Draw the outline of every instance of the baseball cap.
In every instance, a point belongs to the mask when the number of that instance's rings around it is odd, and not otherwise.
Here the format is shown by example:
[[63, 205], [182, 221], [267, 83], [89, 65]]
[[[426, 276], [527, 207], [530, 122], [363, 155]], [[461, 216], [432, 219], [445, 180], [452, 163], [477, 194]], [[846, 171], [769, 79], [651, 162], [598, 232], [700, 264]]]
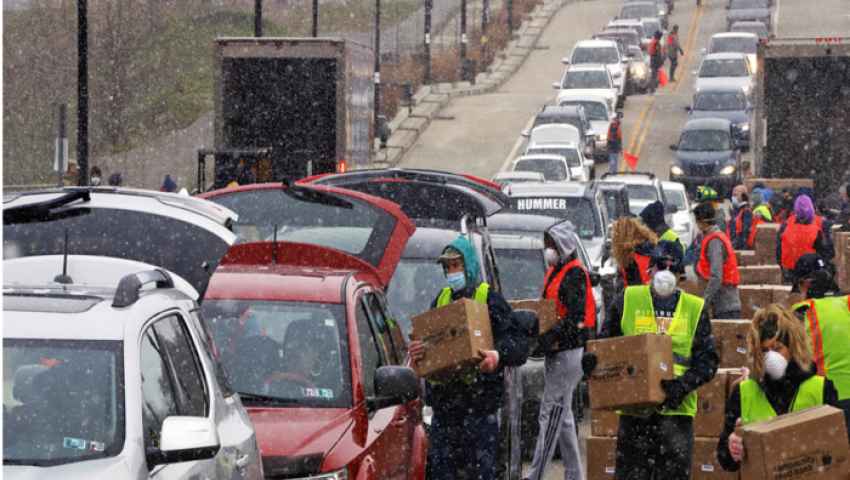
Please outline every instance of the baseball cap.
[[436, 263], [440, 264], [444, 263], [448, 260], [452, 259], [463, 258], [462, 253], [457, 249], [451, 246], [447, 246], [443, 251], [441, 255], [437, 258]]
[[794, 283], [793, 284], [792, 292], [797, 292], [799, 284], [801, 280], [810, 278], [818, 272], [824, 269], [828, 274], [829, 270], [827, 263], [820, 254], [812, 253], [808, 253], [801, 256], [796, 263], [793, 272]]

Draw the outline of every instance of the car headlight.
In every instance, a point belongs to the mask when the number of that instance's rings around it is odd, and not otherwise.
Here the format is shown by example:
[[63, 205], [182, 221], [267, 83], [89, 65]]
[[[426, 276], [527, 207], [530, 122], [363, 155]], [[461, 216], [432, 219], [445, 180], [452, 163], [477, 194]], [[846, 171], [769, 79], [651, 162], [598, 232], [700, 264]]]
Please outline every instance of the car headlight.
[[742, 87], [742, 91], [745, 93], [749, 92], [751, 89], [752, 88], [748, 85], [743, 85]]
[[676, 175], [683, 175], [684, 173], [683, 169], [680, 166], [674, 165], [670, 167], [670, 170], [671, 174]]
[[349, 478], [348, 471], [347, 467], [342, 469], [314, 476], [301, 478], [292, 480], [346, 480]]
[[730, 165], [725, 167], [720, 171], [721, 176], [722, 175], [730, 175], [734, 173], [735, 171], [735, 166]]
[[607, 139], [607, 134], [597, 134], [595, 138], [596, 141], [606, 141]]
[[631, 71], [632, 75], [641, 76], [641, 77], [645, 75], [645, 68], [641, 66], [637, 66], [639, 67], [635, 67], [631, 68]]
[[664, 11], [666, 10], [660, 9], [659, 12], [659, 16], [664, 16], [666, 12]]
[[740, 131], [749, 131], [750, 126], [748, 122], [743, 122], [745, 123], [739, 123], [734, 125], [734, 127]]

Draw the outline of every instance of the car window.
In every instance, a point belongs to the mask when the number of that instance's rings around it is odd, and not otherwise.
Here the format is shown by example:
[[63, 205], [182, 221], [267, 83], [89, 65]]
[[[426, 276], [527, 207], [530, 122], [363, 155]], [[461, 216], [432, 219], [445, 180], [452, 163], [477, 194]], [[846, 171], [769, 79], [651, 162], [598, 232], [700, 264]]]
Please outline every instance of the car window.
[[446, 278], [440, 265], [436, 264], [433, 259], [411, 259], [401, 258], [388, 288], [387, 295], [396, 312], [405, 337], [412, 331], [410, 318], [429, 310], [431, 304], [446, 285]]
[[645, 31], [645, 38], [649, 38], [653, 37], [655, 33], [661, 31], [660, 23], [656, 21], [642, 21]]
[[546, 181], [564, 181], [569, 179], [566, 163], [561, 160], [541, 159], [525, 159], [517, 162], [514, 166], [514, 171], [531, 172], [537, 172], [543, 174]]
[[566, 74], [563, 84], [563, 89], [594, 89], [611, 88], [610, 78], [607, 71], [595, 70], [588, 71], [571, 71]]
[[768, 8], [765, 0], [732, 0], [731, 2], [730, 9], [747, 9]]
[[605, 47], [601, 48], [597, 47], [581, 47], [575, 49], [572, 56], [571, 61], [572, 64], [592, 63], [605, 64], [617, 63], [619, 60], [618, 53], [615, 47]]
[[503, 295], [508, 300], [516, 300], [540, 297], [546, 271], [542, 249], [515, 249], [497, 248], [495, 252], [502, 271]]
[[684, 151], [716, 151], [731, 150], [731, 141], [729, 133], [719, 130], [691, 130], [682, 132], [678, 148]]
[[715, 93], [708, 92], [697, 94], [694, 106], [694, 110], [707, 111], [739, 111], [746, 109], [746, 98], [742, 92], [727, 92]]
[[488, 242], [484, 248], [484, 269], [487, 274], [487, 278], [482, 280], [489, 284], [491, 288], [497, 291], [501, 291], [501, 280], [499, 274], [499, 268], [496, 260], [495, 253], [492, 246], [492, 242]]
[[386, 313], [383, 309], [377, 297], [374, 293], [368, 293], [363, 296], [362, 303], [371, 320], [373, 331], [378, 335], [378, 339], [383, 351], [383, 356], [389, 365], [399, 365], [399, 360], [396, 355], [396, 349], [393, 343], [391, 332], [391, 328]]
[[604, 103], [590, 100], [584, 101], [572, 100], [568, 100], [560, 103], [561, 106], [583, 106], [588, 120], [599, 120], [608, 121], [608, 112]]
[[532, 128], [542, 125], [553, 124], [560, 124], [571, 125], [575, 127], [580, 131], [584, 130], [584, 125], [579, 117], [571, 115], [538, 115], [535, 119]]
[[569, 219], [573, 224], [577, 233], [583, 238], [588, 238], [598, 235], [602, 235], [602, 229], [598, 223], [596, 214], [590, 201], [582, 197], [526, 197], [522, 198], [515, 198], [507, 208], [506, 212], [552, 216], [560, 218]]
[[713, 59], [704, 61], [699, 72], [699, 77], [705, 78], [722, 77], [739, 77], [748, 76], [749, 72], [746, 61], [742, 58], [737, 59]]
[[630, 18], [639, 19], [645, 17], [654, 17], [658, 15], [657, 7], [653, 5], [639, 5], [627, 4], [622, 9], [619, 18], [624, 19], [632, 19]]
[[223, 365], [230, 383], [237, 392], [245, 394], [261, 394], [280, 399], [288, 405], [309, 408], [350, 408], [352, 403], [348, 330], [344, 305], [307, 302], [205, 299], [202, 305], [202, 310], [220, 352]]
[[402, 330], [397, 313], [390, 304], [386, 296], [382, 295], [375, 295], [379, 302], [388, 320], [388, 326], [390, 330], [392, 342], [395, 349], [395, 355], [400, 365], [404, 363], [408, 357], [407, 349], [406, 336]]
[[627, 187], [630, 200], [651, 200], [653, 201], [658, 200], [658, 191], [651, 185], [627, 184]]
[[361, 368], [362, 368], [364, 397], [376, 397], [375, 382], [375, 372], [382, 362], [378, 344], [373, 333], [369, 316], [364, 305], [361, 304], [356, 307], [356, 315], [358, 338], [360, 349]]
[[717, 37], [713, 38], [709, 49], [709, 53], [740, 53], [751, 54], [756, 53], [756, 46], [757, 42], [755, 37], [742, 37]]
[[3, 464], [10, 465], [20, 462], [26, 465], [49, 466], [115, 456], [123, 450], [125, 417], [123, 341], [105, 341], [18, 339], [3, 340]]
[[528, 149], [527, 154], [554, 154], [563, 156], [567, 161], [568, 167], [579, 167], [583, 166], [577, 149], [565, 147], [550, 147], [536, 146]]
[[687, 211], [687, 201], [685, 196], [685, 192], [680, 190], [665, 190], [665, 194], [669, 205], [675, 205], [679, 211]]
[[[758, 39], [762, 40], [768, 38], [768, 32], [766, 27], [764, 24], [754, 25], [733, 25], [730, 31], [735, 32], [739, 32], [752, 33], [756, 35]], [[754, 53], [756, 48], [753, 48], [753, 52], [743, 52], [746, 53]]]
[[633, 55], [633, 61], [644, 61], [644, 57], [639, 47], [631, 47], [630, 45], [629, 49], [629, 53]]
[[208, 325], [200, 308], [190, 311], [190, 317], [194, 322], [198, 328], [197, 329], [202, 337], [204, 350], [207, 357], [213, 364], [216, 381], [223, 396], [226, 398], [235, 393], [228, 382], [218, 349]]

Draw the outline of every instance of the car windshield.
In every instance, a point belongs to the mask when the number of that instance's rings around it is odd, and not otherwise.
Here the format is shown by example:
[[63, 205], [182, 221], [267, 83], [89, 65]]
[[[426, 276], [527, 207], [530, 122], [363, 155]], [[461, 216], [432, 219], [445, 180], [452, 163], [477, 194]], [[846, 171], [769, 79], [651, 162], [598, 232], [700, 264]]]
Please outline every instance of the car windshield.
[[520, 249], [494, 248], [499, 268], [503, 296], [508, 300], [518, 300], [536, 298], [540, 298], [541, 288], [544, 283], [546, 270], [542, 249]]
[[526, 197], [522, 198], [514, 198], [505, 212], [551, 216], [570, 220], [573, 224], [578, 235], [583, 238], [588, 238], [602, 235], [602, 228], [598, 225], [595, 211], [590, 201], [582, 197]]
[[661, 27], [659, 22], [652, 20], [648, 21], [644, 19], [643, 24], [646, 33], [645, 38], [652, 38], [656, 32], [661, 31]]
[[703, 78], [726, 77], [744, 77], [749, 75], [747, 64], [744, 58], [738, 59], [712, 59], [704, 61], [699, 72], [699, 77]]
[[446, 278], [440, 265], [435, 263], [433, 259], [417, 259], [401, 258], [387, 290], [387, 296], [397, 315], [399, 325], [406, 337], [412, 330], [411, 319], [414, 316], [430, 310], [431, 304], [446, 285]]
[[[761, 40], [768, 38], [768, 32], [766, 26], [763, 24], [733, 24], [730, 31], [734, 32], [738, 32], [753, 33]], [[746, 53], [755, 53], [755, 45], [752, 52], [743, 52]]]
[[48, 466], [99, 459], [118, 455], [123, 449], [125, 433], [123, 358], [123, 342], [117, 341], [50, 340], [30, 339], [5, 339], [3, 350], [3, 414], [3, 465], [25, 465]]
[[765, 0], [732, 0], [731, 4], [730, 9], [734, 10], [737, 9], [751, 9], [768, 8]]
[[[604, 31], [598, 34], [593, 38], [604, 40], [612, 40], [618, 42], [618, 48], [625, 56], [625, 49], [631, 45], [639, 45], [639, 40], [637, 35], [631, 32], [621, 32], [611, 33]], [[620, 29], [620, 27], [608, 27], [612, 29]]]
[[538, 115], [535, 119], [531, 130], [540, 125], [555, 124], [563, 124], [575, 126], [580, 131], [584, 129], [580, 117], [569, 115]]
[[587, 70], [583, 71], [571, 71], [566, 74], [563, 84], [563, 89], [604, 89], [611, 88], [610, 78], [607, 71], [599, 70]]
[[633, 55], [633, 61], [644, 61], [644, 57], [639, 47], [635, 47], [631, 46], [629, 48], [629, 53]]
[[676, 189], [670, 190], [665, 189], [665, 194], [667, 201], [668, 205], [673, 205], [677, 207], [678, 211], [683, 212], [687, 212], [687, 203], [684, 191]]
[[618, 53], [615, 47], [605, 47], [599, 48], [581, 47], [574, 50], [571, 60], [572, 64], [592, 63], [603, 64], [611, 64], [619, 62]]
[[755, 37], [746, 36], [744, 37], [716, 37], [712, 39], [709, 51], [709, 53], [737, 53], [752, 54], [756, 52], [756, 46], [757, 42]]
[[731, 143], [730, 134], [721, 130], [689, 130], [682, 132], [679, 144], [678, 149], [685, 151], [718, 151], [731, 150]]
[[604, 102], [588, 100], [586, 101], [569, 100], [560, 102], [560, 106], [583, 106], [587, 117], [590, 120], [600, 120], [607, 121], [609, 120], [608, 113]]
[[649, 185], [627, 184], [627, 187], [630, 200], [651, 200], [653, 201], [658, 200], [658, 192], [653, 186]]
[[543, 174], [545, 181], [562, 181], [569, 180], [569, 177], [566, 165], [561, 160], [547, 159], [524, 159], [516, 163], [514, 167], [514, 171], [523, 172], [537, 172]]
[[645, 17], [656, 17], [658, 14], [658, 7], [650, 4], [625, 4], [622, 9], [619, 18], [624, 19], [639, 19]]
[[241, 394], [269, 395], [287, 405], [309, 408], [349, 408], [352, 403], [348, 332], [344, 305], [300, 302], [207, 299], [203, 303], [203, 312], [220, 352], [224, 368], [232, 387]]
[[712, 93], [707, 92], [697, 94], [694, 106], [694, 110], [705, 111], [739, 111], [746, 108], [746, 101], [743, 92], [730, 92]]
[[568, 147], [546, 147], [536, 146], [528, 149], [527, 154], [551, 154], [560, 155], [566, 158], [569, 167], [581, 167], [582, 163], [577, 149]]

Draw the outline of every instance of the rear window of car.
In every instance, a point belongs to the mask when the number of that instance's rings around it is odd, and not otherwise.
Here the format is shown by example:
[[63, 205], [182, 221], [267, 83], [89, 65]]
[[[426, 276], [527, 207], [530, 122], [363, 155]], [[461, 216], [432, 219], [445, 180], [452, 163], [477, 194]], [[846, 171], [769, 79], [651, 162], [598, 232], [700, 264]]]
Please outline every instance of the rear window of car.
[[620, 18], [625, 19], [633, 18], [637, 19], [645, 17], [654, 17], [658, 15], [658, 10], [656, 6], [652, 5], [632, 5], [626, 4], [621, 11]]
[[558, 115], [538, 115], [535, 119], [531, 130], [540, 125], [555, 124], [563, 124], [575, 126], [580, 132], [584, 129], [580, 118], [576, 116]]
[[698, 94], [695, 102], [694, 109], [702, 111], [729, 111], [742, 110], [746, 108], [746, 100], [743, 92], [733, 92], [711, 93], [707, 92]]
[[756, 46], [757, 42], [755, 37], [745, 37], [740, 36], [736, 37], [717, 37], [712, 39], [709, 51], [709, 53], [740, 53], [751, 54], [756, 52]]
[[738, 59], [713, 59], [705, 60], [702, 65], [699, 72], [699, 77], [705, 78], [722, 77], [742, 77], [750, 75], [744, 58]]
[[682, 132], [679, 144], [678, 149], [684, 151], [716, 151], [731, 150], [731, 139], [729, 133], [719, 130], [690, 130]]
[[543, 174], [545, 181], [564, 181], [569, 179], [567, 168], [563, 161], [551, 159], [526, 159], [517, 162], [514, 167], [514, 171], [523, 172], [537, 172]]
[[591, 63], [606, 64], [619, 63], [618, 53], [615, 46], [609, 47], [582, 47], [576, 48], [572, 55], [571, 62], [573, 64]]
[[563, 89], [596, 89], [611, 88], [610, 78], [607, 72], [599, 70], [587, 70], [583, 71], [571, 71], [566, 74], [563, 84]]
[[732, 0], [731, 4], [730, 9], [749, 9], [764, 8], [768, 8], [765, 0]]
[[589, 120], [599, 120], [608, 121], [608, 112], [603, 102], [588, 100], [586, 101], [570, 100], [560, 102], [560, 106], [583, 106], [586, 114]]
[[653, 201], [658, 200], [658, 192], [653, 186], [649, 185], [628, 184], [627, 187], [630, 200], [651, 200]]
[[542, 250], [536, 249], [518, 249], [496, 248], [495, 251], [498, 262], [503, 296], [508, 300], [517, 300], [533, 298], [538, 298], [545, 278], [546, 268], [544, 263]]
[[597, 219], [596, 212], [590, 201], [582, 197], [524, 197], [512, 199], [507, 211], [516, 213], [552, 216], [570, 220], [573, 224], [578, 235], [584, 239], [603, 234]]
[[573, 167], [581, 167], [582, 163], [577, 149], [573, 148], [545, 147], [538, 147], [529, 148], [527, 152], [529, 154], [551, 154], [560, 155], [566, 158], [568, 166]]

